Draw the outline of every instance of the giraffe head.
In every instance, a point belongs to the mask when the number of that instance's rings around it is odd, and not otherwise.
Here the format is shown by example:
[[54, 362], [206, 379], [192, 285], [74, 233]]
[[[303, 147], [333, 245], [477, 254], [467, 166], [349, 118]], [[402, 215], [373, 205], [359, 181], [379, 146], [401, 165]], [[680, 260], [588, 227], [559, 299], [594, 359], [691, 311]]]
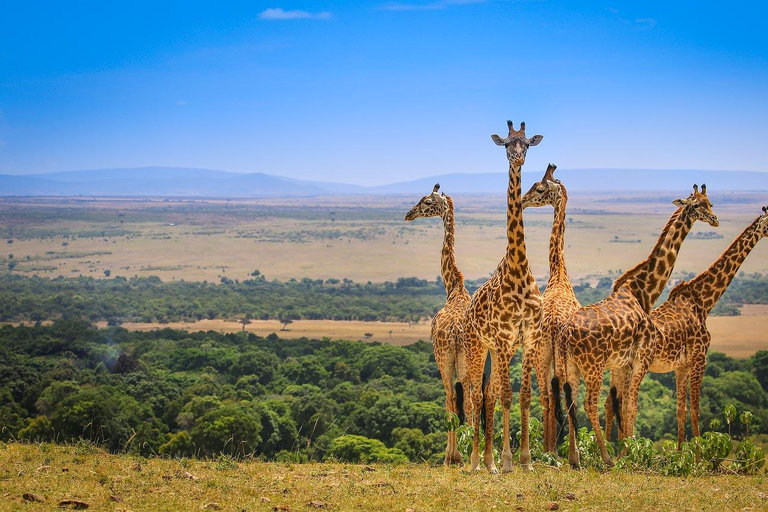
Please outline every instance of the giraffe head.
[[445, 213], [449, 210], [449, 204], [447, 196], [438, 192], [440, 185], [436, 184], [433, 189], [432, 193], [423, 197], [405, 216], [405, 221], [411, 221], [420, 217], [443, 217]]
[[547, 205], [555, 206], [563, 194], [563, 187], [560, 181], [554, 178], [553, 174], [556, 169], [556, 165], [550, 163], [547, 168], [542, 179], [534, 184], [526, 194], [522, 197], [522, 205], [523, 209], [530, 207], [541, 207]]
[[760, 216], [757, 221], [757, 232], [761, 238], [768, 236], [768, 207], [764, 206], [762, 208], [763, 213]]
[[525, 137], [525, 122], [521, 122], [520, 130], [514, 130], [512, 121], [507, 121], [509, 131], [507, 138], [502, 138], [495, 134], [490, 137], [497, 145], [506, 147], [507, 157], [512, 166], [519, 167], [524, 164], [528, 147], [538, 145], [543, 138], [542, 134], [529, 138]]
[[672, 203], [681, 208], [684, 208], [684, 212], [693, 219], [703, 221], [714, 227], [719, 227], [719, 220], [712, 210], [712, 204], [707, 197], [706, 186], [707, 185], [703, 184], [700, 192], [697, 184], [693, 184], [693, 192], [687, 199], [677, 199]]

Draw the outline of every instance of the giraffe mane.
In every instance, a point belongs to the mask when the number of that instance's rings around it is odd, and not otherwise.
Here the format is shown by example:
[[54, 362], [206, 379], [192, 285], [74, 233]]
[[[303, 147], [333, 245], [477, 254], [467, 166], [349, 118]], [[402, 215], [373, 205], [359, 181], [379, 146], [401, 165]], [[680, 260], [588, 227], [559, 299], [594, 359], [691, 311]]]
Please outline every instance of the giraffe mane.
[[[613, 291], [617, 291], [622, 286], [630, 279], [634, 277], [636, 271], [641, 267], [645, 266], [648, 262], [648, 258], [646, 258], [624, 273], [614, 282]], [[662, 242], [666, 233], [671, 229], [673, 224], [681, 215], [684, 209], [683, 207], [679, 207], [670, 217], [661, 232], [651, 252], [651, 254], [655, 253], [657, 248]]]

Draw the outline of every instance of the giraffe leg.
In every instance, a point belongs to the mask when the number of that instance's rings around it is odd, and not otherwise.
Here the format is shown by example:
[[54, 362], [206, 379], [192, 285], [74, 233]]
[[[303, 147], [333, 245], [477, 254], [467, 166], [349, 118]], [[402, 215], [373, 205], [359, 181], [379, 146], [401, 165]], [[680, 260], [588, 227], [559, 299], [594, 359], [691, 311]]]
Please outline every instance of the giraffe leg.
[[495, 433], [494, 428], [494, 417], [496, 402], [500, 395], [502, 389], [500, 385], [503, 374], [503, 358], [500, 358], [498, 351], [491, 351], [491, 375], [485, 393], [484, 403], [485, 409], [485, 428], [484, 433], [485, 437], [484, 464], [490, 474], [498, 474], [493, 454], [494, 438]]
[[523, 358], [520, 395], [521, 419], [521, 428], [520, 461], [523, 469], [532, 470], [530, 448], [529, 444], [530, 440], [530, 431], [529, 433], [530, 419], [531, 389], [531, 375], [532, 367], [530, 357], [523, 351]]
[[678, 432], [678, 450], [682, 450], [682, 444], [685, 440], [686, 406], [687, 402], [689, 375], [689, 368], [682, 367], [675, 370], [677, 401], [676, 411]]
[[602, 383], [603, 371], [602, 367], [598, 366], [597, 368], [593, 368], [589, 374], [585, 375], [586, 393], [585, 409], [592, 425], [597, 444], [600, 450], [602, 460], [608, 467], [612, 467], [614, 464], [607, 451], [603, 434], [599, 421], [598, 406], [599, 395]]
[[511, 357], [507, 354], [503, 354], [499, 359], [498, 383], [497, 387], [500, 391], [503, 419], [503, 425], [502, 452], [501, 456], [503, 472], [510, 472], [513, 468], [513, 454], [511, 450], [510, 437], [510, 412], [513, 396], [512, 390], [509, 377], [509, 366]]
[[577, 448], [576, 435], [577, 428], [575, 411], [578, 388], [580, 377], [580, 372], [568, 349], [567, 334], [562, 332], [555, 337], [555, 375], [559, 381], [558, 390], [553, 394], [553, 398], [556, 403], [560, 403], [559, 387], [565, 392], [565, 416], [569, 425], [569, 435], [568, 458], [569, 463], [575, 470], [580, 467], [579, 453]]
[[[456, 403], [456, 395], [453, 386], [453, 378], [455, 362], [452, 354], [442, 351], [438, 358], [438, 347], [435, 345], [435, 351], [436, 361], [439, 367], [444, 387], [446, 397], [445, 402], [446, 412], [458, 414]], [[452, 430], [447, 432], [447, 442], [444, 465], [458, 464], [462, 463], [461, 456], [458, 452], [456, 442], [456, 432]]]
[[[604, 404], [605, 416], [605, 438], [607, 442], [610, 442], [612, 431], [612, 426], [614, 417], [613, 402], [609, 393]], [[614, 371], [611, 371], [610, 384], [611, 389], [616, 385]]]
[[485, 348], [480, 349], [478, 339], [470, 334], [469, 337], [471, 348], [467, 348], [465, 354], [466, 354], [467, 374], [466, 379], [469, 383], [470, 402], [471, 414], [469, 417], [473, 428], [473, 446], [470, 461], [470, 471], [476, 471], [479, 465], [479, 443], [480, 427], [481, 423], [480, 418], [483, 413], [483, 393], [482, 384], [483, 372], [486, 356], [486, 352]]
[[[613, 420], [615, 415], [617, 422], [617, 432], [619, 440], [623, 437], [622, 420], [622, 414], [625, 412], [621, 410], [622, 402], [627, 393], [629, 373], [623, 368], [619, 368], [611, 371], [610, 388], [609, 394], [604, 405], [606, 421], [605, 430], [605, 436], [606, 442], [610, 442], [612, 432]], [[620, 406], [615, 409], [615, 405]]]
[[700, 436], [699, 422], [700, 410], [700, 404], [701, 388], [706, 362], [706, 353], [697, 355], [693, 360], [690, 373], [690, 399], [691, 421], [692, 432], [694, 437]]
[[537, 373], [537, 378], [542, 396], [542, 414], [544, 426], [544, 451], [550, 453], [555, 453], [557, 449], [556, 445], [557, 441], [557, 421], [555, 411], [556, 404], [551, 389], [551, 381], [555, 373], [553, 367], [553, 352], [551, 343], [547, 342], [544, 348], [541, 360], [540, 367], [536, 369]]
[[627, 404], [624, 408], [626, 411], [626, 416], [623, 420], [623, 427], [624, 437], [630, 437], [634, 435], [634, 425], [637, 413], [638, 407], [639, 389], [643, 379], [647, 372], [648, 365], [636, 362], [635, 366], [630, 377], [630, 382], [627, 394], [624, 398], [622, 405]]

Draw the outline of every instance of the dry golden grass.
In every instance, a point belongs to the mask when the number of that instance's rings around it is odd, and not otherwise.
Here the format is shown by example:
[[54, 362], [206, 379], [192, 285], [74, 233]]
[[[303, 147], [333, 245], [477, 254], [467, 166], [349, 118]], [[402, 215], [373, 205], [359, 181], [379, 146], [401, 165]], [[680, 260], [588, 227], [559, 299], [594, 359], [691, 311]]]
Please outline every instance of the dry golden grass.
[[[171, 460], [92, 453], [86, 448], [13, 444], [0, 445], [0, 508], [4, 510], [52, 510], [63, 500], [77, 500], [88, 504], [90, 510], [294, 510], [391, 510], [395, 511], [454, 510], [643, 510], [763, 510], [768, 508], [768, 482], [765, 475], [749, 477], [731, 475], [679, 478], [620, 472], [601, 473], [537, 467], [530, 473], [517, 469], [511, 474], [495, 476], [482, 472], [470, 475], [463, 469], [408, 465], [394, 466], [314, 463], [295, 465], [254, 462]], [[25, 501], [24, 494], [33, 494], [44, 502]]]
[[[334, 339], [374, 341], [400, 346], [414, 343], [420, 340], [430, 341], [430, 322], [411, 323], [389, 322], [337, 321], [327, 320], [296, 320], [283, 331], [283, 324], [275, 320], [263, 321], [254, 319], [251, 324], [245, 326], [245, 330], [264, 337], [274, 332], [283, 339], [296, 339], [300, 338], [317, 339], [328, 337]], [[149, 323], [123, 323], [122, 327], [135, 331], [149, 331], [168, 327], [191, 332], [204, 331], [212, 331], [229, 333], [243, 331], [243, 326], [239, 322], [220, 320], [202, 320], [194, 323], [169, 323], [165, 324]], [[107, 322], [99, 322], [98, 327], [105, 327]], [[373, 334], [368, 338], [366, 334]]]
[[748, 316], [726, 317], [708, 317], [707, 326], [712, 336], [710, 350], [723, 352], [732, 357], [739, 358], [749, 357], [759, 350], [768, 350], [768, 315], [753, 315]]
[[[339, 220], [332, 222], [321, 213], [314, 219], [271, 217], [228, 216], [223, 210], [209, 210], [210, 202], [184, 203], [193, 213], [173, 213], [172, 203], [131, 200], [99, 200], [62, 203], [55, 199], [0, 199], [0, 212], [17, 226], [58, 230], [102, 230], [114, 226], [142, 233], [140, 237], [77, 238], [64, 247], [62, 237], [30, 240], [18, 239], [6, 249], [20, 261], [16, 271], [30, 274], [104, 277], [104, 269], [124, 277], [157, 275], [164, 280], [218, 281], [222, 277], [245, 280], [257, 268], [270, 279], [311, 278], [350, 278], [358, 282], [394, 280], [408, 275], [433, 280], [439, 273], [439, 254], [443, 231], [440, 219], [421, 219], [408, 223], [398, 217]], [[570, 222], [566, 234], [566, 256], [571, 276], [576, 281], [625, 269], [645, 258], [674, 207], [670, 204], [647, 202], [605, 202], [605, 196], [575, 196], [571, 200]], [[494, 270], [505, 249], [505, 205], [503, 196], [457, 196], [457, 257], [460, 268], [469, 279], [485, 277]], [[706, 268], [759, 212], [749, 204], [716, 206], [722, 225], [715, 230], [725, 238], [713, 240], [686, 240], [676, 267], [679, 272], [698, 272]], [[526, 210], [526, 240], [532, 268], [538, 278], [546, 276], [552, 208]], [[386, 207], [405, 213], [418, 198], [393, 197], [366, 199], [312, 199], [308, 206], [333, 210], [342, 207]], [[63, 206], [97, 212], [97, 221], [48, 220], [42, 225], [24, 217], [25, 208], [47, 209], [54, 218], [56, 209]], [[352, 234], [359, 229], [379, 231], [367, 240], [351, 236], [320, 240], [309, 237], [303, 242], [280, 239], [282, 233], [337, 231]], [[759, 245], [744, 265], [743, 272], [768, 272], [768, 245]], [[262, 201], [231, 202], [243, 208], [285, 204], [278, 200]], [[111, 252], [72, 258], [45, 255], [48, 251], [72, 253]], [[258, 232], [269, 232], [272, 236], [261, 239], [237, 237], [239, 232]], [[692, 231], [716, 231], [699, 222]], [[641, 240], [637, 243], [614, 243], [615, 237], [621, 240]]]
[[[263, 337], [275, 332], [279, 337], [287, 339], [296, 339], [300, 338], [317, 339], [328, 337], [335, 339], [375, 341], [399, 346], [414, 343], [420, 340], [430, 341], [430, 323], [425, 322], [409, 324], [396, 322], [363, 322], [320, 320], [298, 320], [288, 326], [288, 330], [282, 332], [283, 325], [276, 321], [255, 321], [251, 324], [246, 326], [246, 330]], [[768, 350], [768, 314], [764, 311], [768, 306], [752, 306], [746, 309], [747, 315], [734, 317], [709, 317], [708, 327], [712, 335], [712, 342], [710, 350], [715, 350], [736, 358], [747, 358], [759, 350]], [[149, 331], [168, 327], [192, 332], [213, 330], [219, 332], [240, 332], [243, 326], [239, 322], [220, 320], [203, 320], [195, 323], [126, 323], [122, 325], [126, 329], [138, 331]], [[106, 326], [106, 322], [99, 322], [100, 327]], [[372, 337], [366, 337], [365, 333], [372, 333]]]

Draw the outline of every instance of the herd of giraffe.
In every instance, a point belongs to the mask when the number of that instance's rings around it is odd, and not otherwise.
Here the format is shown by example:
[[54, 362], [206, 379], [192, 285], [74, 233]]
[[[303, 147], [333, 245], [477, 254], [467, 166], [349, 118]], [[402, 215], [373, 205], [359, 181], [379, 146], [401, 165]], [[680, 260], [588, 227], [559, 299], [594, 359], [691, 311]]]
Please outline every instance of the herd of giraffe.
[[[614, 465], [604, 442], [609, 439], [615, 415], [620, 437], [632, 437], [640, 385], [647, 372], [675, 372], [677, 393], [678, 448], [683, 441], [689, 388], [693, 436], [699, 436], [699, 397], [711, 337], [706, 327], [707, 317], [756, 243], [768, 234], [768, 207], [747, 227], [708, 269], [689, 281], [676, 285], [662, 306], [652, 308], [669, 281], [680, 247], [697, 219], [717, 228], [719, 224], [704, 186], [693, 185], [693, 194], [673, 202], [676, 207], [648, 257], [616, 279], [611, 295], [594, 305], [582, 306], [577, 299], [567, 273], [564, 255], [565, 215], [568, 197], [566, 187], [554, 177], [555, 165], [550, 164], [542, 177], [523, 197], [521, 186], [521, 170], [529, 147], [538, 145], [543, 136], [525, 136], [525, 122], [516, 131], [509, 120], [507, 137], [491, 136], [496, 145], [505, 146], [509, 165], [509, 183], [507, 193], [507, 250], [492, 276], [470, 297], [455, 258], [454, 202], [435, 186], [431, 194], [423, 197], [404, 217], [409, 221], [422, 217], [442, 217], [445, 230], [440, 265], [447, 295], [445, 306], [434, 316], [431, 329], [435, 358], [444, 384], [447, 411], [466, 418], [475, 426], [470, 466], [473, 471], [479, 467], [480, 425], [484, 424], [484, 465], [490, 473], [497, 473], [493, 453], [495, 405], [500, 400], [503, 412], [502, 471], [512, 471], [509, 424], [512, 390], [509, 380], [509, 362], [522, 345], [520, 464], [530, 470], [529, 425], [532, 369], [537, 370], [543, 419], [545, 452], [556, 452], [561, 382], [568, 414], [569, 430], [568, 462], [575, 468], [579, 467], [575, 419], [575, 392], [583, 375], [586, 387], [585, 408], [605, 465]], [[555, 209], [549, 251], [549, 279], [542, 296], [529, 266], [524, 234], [523, 208], [550, 205]], [[606, 418], [604, 439], [598, 416], [598, 401], [605, 370], [611, 370], [611, 391], [605, 403]], [[444, 464], [462, 464], [455, 432], [449, 430]], [[491, 373], [486, 386], [483, 377], [486, 359], [490, 353]]]

